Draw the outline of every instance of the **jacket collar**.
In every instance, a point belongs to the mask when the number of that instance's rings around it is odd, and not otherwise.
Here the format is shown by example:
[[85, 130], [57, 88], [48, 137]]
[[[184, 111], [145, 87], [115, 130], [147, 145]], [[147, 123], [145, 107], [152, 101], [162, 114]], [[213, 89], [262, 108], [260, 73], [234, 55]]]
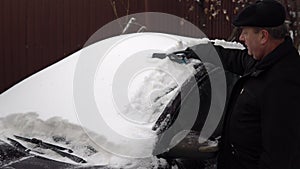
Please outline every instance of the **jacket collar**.
[[262, 61], [257, 62], [252, 72], [251, 71], [251, 76], [257, 77], [260, 74], [271, 67], [277, 62], [285, 56], [287, 55], [287, 54], [293, 47], [292, 39], [290, 37], [286, 37], [284, 42], [281, 44], [270, 53], [261, 60]]

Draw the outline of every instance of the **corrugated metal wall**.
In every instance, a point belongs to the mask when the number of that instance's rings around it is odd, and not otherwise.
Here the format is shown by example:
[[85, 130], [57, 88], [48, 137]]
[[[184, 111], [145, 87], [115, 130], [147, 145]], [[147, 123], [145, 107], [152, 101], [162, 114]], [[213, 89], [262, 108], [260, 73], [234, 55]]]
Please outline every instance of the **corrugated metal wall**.
[[[42, 69], [62, 59], [72, 53], [82, 48], [84, 44], [93, 33], [107, 23], [122, 16], [133, 13], [148, 11], [163, 12], [179, 16], [188, 20], [200, 27], [210, 38], [225, 38], [229, 36], [231, 31], [230, 22], [226, 22], [220, 16], [213, 20], [205, 20], [205, 28], [200, 17], [198, 2], [191, 0], [0, 0], [0, 94], [4, 91], [21, 80]], [[230, 5], [224, 3], [221, 5]]]

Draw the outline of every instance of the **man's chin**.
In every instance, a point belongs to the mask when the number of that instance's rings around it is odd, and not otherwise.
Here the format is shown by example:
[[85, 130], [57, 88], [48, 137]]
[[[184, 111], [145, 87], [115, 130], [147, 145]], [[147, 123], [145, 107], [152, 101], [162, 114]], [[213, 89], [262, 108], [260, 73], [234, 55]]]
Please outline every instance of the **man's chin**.
[[262, 59], [253, 55], [249, 55], [255, 60], [260, 60]]
[[248, 54], [249, 56], [253, 56], [253, 55], [248, 49]]

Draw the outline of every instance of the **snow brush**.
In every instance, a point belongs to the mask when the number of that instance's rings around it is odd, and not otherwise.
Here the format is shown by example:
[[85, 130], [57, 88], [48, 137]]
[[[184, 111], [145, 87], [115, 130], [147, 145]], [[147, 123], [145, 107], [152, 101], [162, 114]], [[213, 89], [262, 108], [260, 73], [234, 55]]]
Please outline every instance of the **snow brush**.
[[182, 64], [183, 63], [187, 64], [188, 63], [190, 58], [199, 59], [199, 58], [195, 52], [191, 48], [187, 48], [186, 50], [181, 51], [177, 51], [169, 54], [165, 53], [154, 53], [152, 54], [152, 58], [156, 58], [163, 59], [167, 57], [171, 60], [178, 63]]

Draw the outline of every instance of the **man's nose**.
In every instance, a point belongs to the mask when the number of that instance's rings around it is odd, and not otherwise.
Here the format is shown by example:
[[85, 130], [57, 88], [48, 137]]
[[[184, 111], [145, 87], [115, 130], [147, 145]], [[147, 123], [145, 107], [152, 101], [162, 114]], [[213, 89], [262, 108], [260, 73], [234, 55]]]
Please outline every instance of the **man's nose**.
[[243, 34], [240, 34], [239, 39], [240, 41], [244, 41], [245, 40]]

